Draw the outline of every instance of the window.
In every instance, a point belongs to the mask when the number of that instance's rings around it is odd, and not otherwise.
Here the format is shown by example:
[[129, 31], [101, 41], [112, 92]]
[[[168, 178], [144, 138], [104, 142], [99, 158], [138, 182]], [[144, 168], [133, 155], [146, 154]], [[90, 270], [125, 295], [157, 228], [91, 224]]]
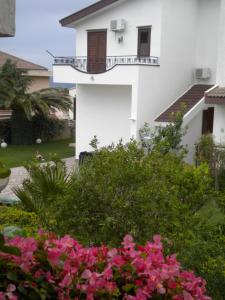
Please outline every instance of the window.
[[150, 55], [150, 50], [151, 32], [151, 28], [150, 26], [148, 27], [142, 27], [138, 28], [138, 56], [141, 57], [149, 57]]

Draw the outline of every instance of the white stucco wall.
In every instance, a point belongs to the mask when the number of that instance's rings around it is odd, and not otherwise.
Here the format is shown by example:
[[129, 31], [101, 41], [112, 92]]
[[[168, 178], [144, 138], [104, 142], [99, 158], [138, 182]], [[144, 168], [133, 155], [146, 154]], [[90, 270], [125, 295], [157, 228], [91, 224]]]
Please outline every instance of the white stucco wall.
[[216, 143], [223, 144], [225, 145], [225, 106], [223, 105], [215, 105], [214, 108], [214, 126], [213, 131], [214, 139]]
[[96, 86], [86, 85], [77, 85], [77, 116], [76, 125], [77, 129], [76, 136], [76, 157], [78, 158], [80, 152], [93, 150], [89, 145], [90, 142], [96, 134], [100, 143], [99, 146], [105, 146], [109, 145], [113, 142], [117, 143], [122, 138], [126, 143], [130, 137], [130, 121], [129, 119], [131, 111], [131, 95], [132, 91], [130, 86], [101, 86], [101, 89], [97, 84]]
[[155, 118], [176, 99], [184, 93], [194, 82], [193, 71], [195, 67], [196, 35], [196, 30], [198, 14], [198, 4], [196, 0], [164, 0], [162, 14], [162, 26], [160, 64], [158, 69], [151, 70], [146, 67], [141, 67], [139, 79], [139, 94], [138, 117], [138, 128], [142, 127], [145, 122], [149, 122], [153, 127]]
[[[119, 65], [108, 71], [100, 74], [89, 74], [81, 72], [75, 69], [69, 65], [66, 66], [62, 65], [53, 65], [54, 82], [70, 83], [77, 84], [105, 85], [130, 85], [137, 84], [138, 82], [139, 70], [139, 66], [131, 66], [133, 65], [125, 66], [126, 65], [121, 66]], [[149, 66], [149, 68], [155, 68], [155, 66]]]
[[217, 69], [218, 49], [219, 30], [220, 18], [220, 4], [221, 0], [198, 0], [198, 11], [197, 32], [196, 43], [197, 41], [196, 50], [196, 68], [210, 68], [212, 76], [209, 80], [206, 80], [196, 81], [197, 82], [209, 84], [207, 83], [215, 83], [216, 81]]
[[217, 70], [217, 82], [219, 85], [224, 87], [225, 85], [225, 0], [221, 0], [220, 15], [219, 35], [218, 53]]
[[195, 145], [199, 140], [202, 134], [202, 116], [203, 114], [201, 110], [185, 127], [186, 131], [185, 137], [184, 135], [182, 142], [185, 147], [186, 145], [188, 149], [188, 153], [185, 159], [186, 162], [192, 164], [194, 163], [195, 151]]
[[[162, 0], [128, 0], [130, 1], [125, 1], [111, 8], [98, 13], [94, 16], [92, 16], [75, 25], [76, 31], [76, 56], [87, 56], [87, 30], [107, 29], [107, 56], [137, 55], [137, 49], [138, 31], [137, 27], [144, 26], [152, 26], [151, 41], [151, 56], [160, 56], [161, 22], [161, 4]], [[115, 33], [110, 31], [110, 21], [115, 19], [124, 19], [126, 22], [126, 29], [124, 33]], [[124, 36], [124, 42], [120, 44], [117, 40], [119, 36]]]

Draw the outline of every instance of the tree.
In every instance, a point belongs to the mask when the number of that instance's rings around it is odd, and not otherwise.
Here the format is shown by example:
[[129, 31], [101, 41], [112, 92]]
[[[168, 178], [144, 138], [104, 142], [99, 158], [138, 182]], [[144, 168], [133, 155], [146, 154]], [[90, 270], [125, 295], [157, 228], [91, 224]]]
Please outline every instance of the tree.
[[32, 143], [32, 125], [31, 121], [33, 116], [38, 115], [49, 116], [51, 112], [57, 109], [66, 112], [71, 108], [72, 103], [68, 91], [63, 89], [55, 89], [51, 88], [45, 89], [31, 93], [28, 93], [28, 89], [32, 81], [25, 75], [27, 74], [26, 70], [18, 69], [15, 64], [8, 60], [3, 66], [0, 72], [0, 108], [11, 109], [12, 111], [12, 144], [28, 144]]

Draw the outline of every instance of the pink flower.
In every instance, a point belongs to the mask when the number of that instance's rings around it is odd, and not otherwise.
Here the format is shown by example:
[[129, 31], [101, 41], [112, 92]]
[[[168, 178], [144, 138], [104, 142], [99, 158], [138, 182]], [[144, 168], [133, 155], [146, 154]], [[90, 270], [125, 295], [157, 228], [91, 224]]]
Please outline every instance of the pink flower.
[[71, 285], [72, 281], [72, 277], [68, 272], [68, 275], [67, 273], [61, 282], [60, 282], [59, 286], [63, 288], [68, 287]]
[[107, 280], [111, 280], [113, 277], [113, 273], [111, 268], [109, 266], [108, 268], [104, 270], [103, 274], [103, 278]]
[[13, 284], [9, 284], [7, 288], [7, 292], [13, 293], [12, 292], [16, 291], [16, 286]]
[[110, 252], [109, 250], [107, 254], [110, 259], [111, 257], [111, 259], [115, 257], [118, 253], [117, 249], [113, 248], [115, 249], [111, 249]]
[[133, 237], [130, 235], [126, 235], [124, 238], [124, 239], [122, 243], [122, 245], [123, 245], [125, 249], [133, 249], [135, 245], [135, 243], [133, 241]]
[[7, 241], [7, 245], [19, 248], [21, 252], [21, 256], [11, 256], [13, 261], [18, 264], [21, 268], [21, 269], [25, 271], [29, 271], [31, 267], [35, 264], [35, 260], [33, 255], [34, 253], [37, 249], [37, 243], [35, 239], [33, 238], [25, 238], [18, 236], [8, 240]]
[[0, 292], [0, 300], [6, 300], [5, 295], [3, 292]]
[[[15, 270], [20, 269], [20, 272], [26, 272], [27, 277], [27, 281], [21, 283], [22, 287], [28, 290], [31, 286], [38, 289], [42, 279], [49, 288], [56, 293], [59, 300], [70, 300], [71, 292], [76, 292], [76, 295], [82, 294], [88, 300], [93, 300], [98, 298], [99, 293], [106, 295], [106, 298], [116, 297], [117, 292], [124, 300], [147, 300], [157, 296], [161, 296], [169, 298], [173, 300], [212, 300], [206, 294], [206, 282], [201, 278], [196, 276], [191, 272], [183, 271], [180, 264], [177, 260], [175, 255], [164, 257], [163, 251], [163, 247], [160, 236], [155, 236], [153, 242], [148, 242], [143, 246], [139, 246], [134, 243], [132, 236], [128, 235], [124, 238], [121, 248], [108, 249], [106, 246], [85, 248], [75, 240], [69, 236], [57, 239], [55, 235], [41, 232], [39, 240], [28, 238], [16, 237], [10, 240], [6, 240], [7, 244], [18, 247], [21, 251], [21, 257], [0, 253], [1, 263], [15, 265]], [[0, 293], [0, 300], [17, 300], [17, 296], [20, 292], [16, 285], [9, 281], [6, 285], [6, 290]], [[74, 299], [79, 300], [79, 296], [75, 296]]]
[[58, 265], [60, 262], [60, 256], [62, 255], [62, 251], [60, 249], [54, 248], [49, 248], [48, 251], [48, 259], [50, 263], [54, 266]]
[[90, 278], [91, 280], [92, 275], [91, 271], [87, 269], [82, 273], [81, 278], [89, 280]]

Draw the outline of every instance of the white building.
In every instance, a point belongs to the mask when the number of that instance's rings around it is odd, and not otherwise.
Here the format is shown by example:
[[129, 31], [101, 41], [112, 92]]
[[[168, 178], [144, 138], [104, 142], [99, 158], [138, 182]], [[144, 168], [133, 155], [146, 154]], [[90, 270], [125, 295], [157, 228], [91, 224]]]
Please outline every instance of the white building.
[[171, 113], [181, 110], [184, 101], [186, 112], [184, 118], [184, 124], [190, 126], [183, 143], [189, 145], [190, 152], [189, 157], [193, 156], [194, 144], [203, 133], [210, 132], [215, 135], [216, 141], [225, 142], [225, 91], [220, 89], [225, 86], [225, 0], [102, 0], [61, 20], [62, 26], [76, 29], [76, 57], [56, 57], [53, 69], [54, 81], [59, 82], [76, 84], [77, 90], [76, 144], [77, 158], [81, 151], [90, 151], [89, 141], [96, 135], [102, 146], [117, 142], [122, 138], [126, 143], [131, 137], [138, 138], [139, 129], [147, 122], [152, 126], [159, 124], [165, 124], [172, 121]]

